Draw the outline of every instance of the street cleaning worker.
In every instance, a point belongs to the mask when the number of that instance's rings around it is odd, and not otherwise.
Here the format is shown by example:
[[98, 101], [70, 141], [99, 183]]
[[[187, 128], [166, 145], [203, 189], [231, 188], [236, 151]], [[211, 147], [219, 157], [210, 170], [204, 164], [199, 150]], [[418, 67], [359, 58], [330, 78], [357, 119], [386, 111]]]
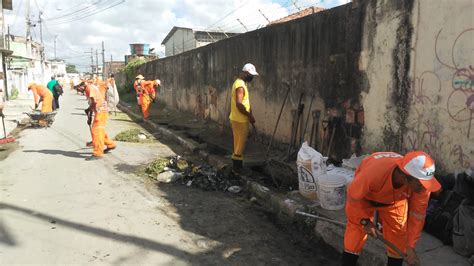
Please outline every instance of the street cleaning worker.
[[[379, 237], [378, 231], [371, 222], [367, 224], [368, 219], [372, 220], [376, 210], [383, 227], [383, 238], [392, 243], [407, 255], [407, 265], [419, 265], [419, 259], [415, 251], [416, 244], [421, 235], [425, 220], [426, 210], [431, 192], [439, 191], [442, 187], [434, 177], [435, 165], [434, 160], [426, 153], [419, 151], [408, 152], [405, 156], [391, 152], [377, 152], [364, 159], [356, 171], [354, 179], [348, 188], [346, 206], [347, 225], [344, 237], [343, 265], [355, 265], [362, 250], [368, 234], [374, 237]], [[403, 259], [396, 251], [388, 248], [388, 265], [403, 265]]]
[[243, 164], [243, 156], [249, 131], [249, 123], [253, 124], [255, 123], [255, 119], [252, 113], [249, 97], [248, 85], [254, 77], [259, 75], [256, 70], [255, 66], [249, 63], [245, 64], [239, 77], [233, 83], [231, 94], [231, 110], [229, 120], [230, 118], [233, 135], [233, 142], [234, 146], [232, 158], [233, 166], [233, 170], [238, 173], [242, 170]]
[[144, 79], [143, 75], [139, 74], [140, 75], [136, 76], [135, 81], [133, 85], [136, 92], [137, 102], [138, 106], [141, 106], [140, 97], [142, 89], [141, 83]]
[[116, 148], [116, 144], [110, 139], [107, 133], [105, 128], [107, 123], [108, 117], [108, 110], [107, 103], [105, 99], [105, 93], [100, 91], [98, 87], [92, 84], [89, 84], [89, 95], [90, 105], [88, 109], [94, 113], [94, 117], [92, 125], [92, 135], [93, 155], [87, 158], [86, 160], [95, 160], [99, 159], [103, 157], [104, 153], [107, 153]]
[[[41, 111], [43, 113], [49, 113], [53, 111], [53, 96], [51, 92], [45, 86], [38, 84], [34, 83], [30, 83], [28, 86], [28, 90], [31, 90], [34, 96], [35, 108], [36, 110], [38, 107], [40, 102], [42, 102], [42, 106]], [[43, 119], [41, 119], [37, 122], [42, 126], [46, 126], [48, 122]]]
[[58, 101], [59, 96], [58, 93], [55, 93], [55, 88], [54, 88], [58, 83], [54, 76], [51, 76], [51, 80], [46, 85], [48, 89], [53, 95], [53, 102], [52, 106], [53, 110], [57, 110], [55, 109], [59, 108]]
[[143, 80], [141, 83], [142, 93], [140, 94], [141, 100], [140, 98], [142, 112], [143, 114], [143, 118], [146, 122], [149, 116], [149, 113], [152, 103], [154, 103], [156, 99], [156, 88], [157, 88], [162, 85], [161, 84], [161, 80], [157, 79], [158, 80], [148, 81]]
[[117, 109], [117, 107], [116, 107], [120, 100], [119, 94], [117, 88], [114, 77], [114, 74], [110, 74], [109, 78], [108, 78], [106, 83], [107, 83], [108, 90], [107, 91], [107, 97], [106, 97], [109, 107], [109, 111], [113, 110], [116, 111]]
[[53, 110], [52, 106], [53, 98], [52, 92], [42, 85], [34, 83], [30, 83], [28, 86], [28, 90], [31, 90], [34, 96], [35, 108], [36, 110], [38, 107], [41, 99], [42, 105], [41, 112], [45, 113], [52, 112]]

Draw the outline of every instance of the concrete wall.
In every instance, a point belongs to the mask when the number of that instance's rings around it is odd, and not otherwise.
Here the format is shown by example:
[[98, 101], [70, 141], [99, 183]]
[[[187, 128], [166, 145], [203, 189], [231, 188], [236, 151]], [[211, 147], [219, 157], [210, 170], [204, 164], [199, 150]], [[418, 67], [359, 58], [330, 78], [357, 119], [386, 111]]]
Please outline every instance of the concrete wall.
[[447, 172], [474, 167], [474, 128], [472, 124], [474, 107], [474, 91], [472, 86], [474, 81], [474, 55], [472, 48], [474, 37], [474, 21], [472, 17], [474, 2], [468, 0], [446, 1], [417, 0], [415, 1], [401, 1], [397, 4], [398, 8], [390, 7], [393, 12], [386, 13], [387, 4], [379, 0], [376, 6], [369, 6], [364, 29], [369, 29], [374, 22], [378, 25], [374, 31], [365, 31], [364, 36], [364, 51], [360, 63], [365, 69], [371, 89], [369, 93], [362, 96], [366, 123], [364, 130], [363, 146], [366, 151], [387, 150], [407, 151], [412, 150], [424, 150], [436, 159], [438, 168]]
[[[339, 159], [348, 156], [355, 151], [370, 152], [384, 150], [404, 152], [414, 149], [422, 149], [434, 156], [441, 169], [451, 171], [473, 166], [473, 135], [471, 123], [473, 118], [474, 100], [472, 85], [474, 78], [472, 44], [474, 28], [472, 17], [473, 2], [469, 0], [445, 1], [415, 0], [362, 0], [285, 23], [271, 26], [234, 37], [174, 56], [150, 62], [141, 67], [140, 71], [147, 79], [160, 78], [164, 84], [159, 97], [168, 102], [169, 106], [220, 122], [224, 121], [228, 114], [228, 94], [232, 83], [243, 65], [248, 62], [254, 63], [261, 74], [250, 86], [250, 99], [256, 118], [258, 131], [271, 135], [286, 89], [282, 82], [287, 81], [291, 84], [291, 92], [276, 135], [277, 139], [285, 142], [289, 141], [291, 130], [291, 110], [296, 109], [301, 93], [306, 107], [303, 116], [306, 120], [311, 99], [314, 94], [315, 98], [311, 110], [322, 110], [322, 120], [331, 121], [334, 116], [339, 118], [335, 133], [335, 146], [331, 155]], [[326, 148], [333, 127], [330, 123], [325, 138], [320, 138], [319, 143], [326, 142]], [[320, 122], [320, 137], [324, 133]]]

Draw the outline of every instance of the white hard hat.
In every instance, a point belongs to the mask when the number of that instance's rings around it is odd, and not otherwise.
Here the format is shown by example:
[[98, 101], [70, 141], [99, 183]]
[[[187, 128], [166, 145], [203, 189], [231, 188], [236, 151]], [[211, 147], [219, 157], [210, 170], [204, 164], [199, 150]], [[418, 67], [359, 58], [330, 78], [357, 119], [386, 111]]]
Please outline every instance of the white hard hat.
[[258, 74], [254, 65], [250, 63], [246, 63], [248, 64], [245, 64], [242, 70], [242, 71], [247, 72], [252, 75], [254, 76], [258, 76], [260, 74]]
[[158, 79], [155, 80], [155, 81], [158, 86], [161, 86], [161, 81]]

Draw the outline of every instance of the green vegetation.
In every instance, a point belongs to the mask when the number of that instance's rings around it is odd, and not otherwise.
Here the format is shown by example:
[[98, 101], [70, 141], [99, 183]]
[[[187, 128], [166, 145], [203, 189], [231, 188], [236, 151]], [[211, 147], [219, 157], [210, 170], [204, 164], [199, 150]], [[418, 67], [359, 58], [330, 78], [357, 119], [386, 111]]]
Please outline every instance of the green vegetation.
[[163, 158], [159, 158], [161, 159], [157, 159], [150, 163], [145, 169], [145, 173], [149, 175], [150, 176], [156, 176], [162, 172], [163, 172], [165, 167], [169, 164], [169, 159]]
[[10, 100], [14, 100], [18, 98], [19, 90], [15, 87], [13, 87], [11, 92], [10, 99]]
[[143, 59], [139, 58], [132, 60], [123, 68], [123, 71], [126, 77], [126, 87], [124, 91], [129, 91], [133, 90], [133, 83], [137, 74], [139, 66], [147, 62]]
[[[139, 129], [137, 128], [132, 128], [134, 129], [129, 129], [121, 132], [119, 133], [115, 136], [115, 140], [124, 142], [141, 143], [149, 143], [153, 142], [153, 137], [144, 133]], [[142, 139], [138, 136], [143, 134], [147, 137], [144, 139]]]
[[77, 69], [76, 71], [76, 66], [72, 64], [67, 64], [66, 67], [66, 72], [69, 73], [78, 73]]

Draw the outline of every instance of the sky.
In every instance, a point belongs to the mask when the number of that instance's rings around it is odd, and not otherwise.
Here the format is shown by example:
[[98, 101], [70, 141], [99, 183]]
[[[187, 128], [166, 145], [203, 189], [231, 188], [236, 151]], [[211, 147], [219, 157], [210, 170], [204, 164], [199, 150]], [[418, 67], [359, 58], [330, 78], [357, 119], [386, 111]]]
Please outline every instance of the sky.
[[[104, 40], [106, 63], [112, 57], [114, 61], [124, 61], [124, 55], [130, 54], [129, 43], [149, 43], [151, 48], [155, 48], [158, 55], [164, 56], [164, 47], [160, 44], [173, 26], [189, 27], [194, 29], [245, 33], [245, 28], [236, 20], [239, 19], [248, 30], [254, 30], [267, 24], [266, 17], [271, 21], [288, 15], [306, 7], [315, 6], [330, 8], [349, 2], [349, 0], [212, 0], [203, 1], [195, 0], [81, 0], [75, 1], [53, 0], [13, 0], [13, 11], [5, 10], [6, 25], [10, 25], [11, 34], [22, 36], [26, 36], [26, 7], [29, 1], [30, 11], [30, 21], [37, 26], [32, 27], [32, 38], [36, 41], [40, 41], [39, 13], [42, 12], [43, 39], [45, 46], [46, 59], [54, 59], [54, 41], [56, 37], [56, 50], [57, 58], [63, 59], [69, 63], [75, 64], [80, 71], [87, 71], [90, 67], [90, 49], [101, 51], [101, 44]], [[99, 65], [101, 60], [99, 55]]]

